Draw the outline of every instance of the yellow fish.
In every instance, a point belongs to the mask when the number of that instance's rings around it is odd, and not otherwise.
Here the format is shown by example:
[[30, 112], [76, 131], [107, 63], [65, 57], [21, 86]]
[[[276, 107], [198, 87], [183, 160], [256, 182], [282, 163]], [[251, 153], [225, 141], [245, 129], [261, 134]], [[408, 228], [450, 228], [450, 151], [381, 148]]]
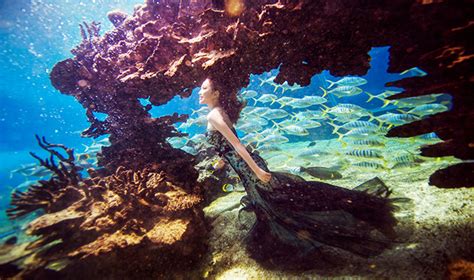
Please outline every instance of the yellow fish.
[[222, 190], [227, 193], [230, 192], [232, 192], [234, 190], [234, 186], [231, 184], [226, 183], [222, 186]]

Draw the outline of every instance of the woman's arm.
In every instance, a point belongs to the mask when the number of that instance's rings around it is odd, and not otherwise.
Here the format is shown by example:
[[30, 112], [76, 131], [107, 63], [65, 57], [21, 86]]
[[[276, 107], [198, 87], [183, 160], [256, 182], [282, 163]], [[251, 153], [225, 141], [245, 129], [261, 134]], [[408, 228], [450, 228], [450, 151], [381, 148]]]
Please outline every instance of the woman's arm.
[[250, 155], [245, 147], [236, 136], [229, 127], [225, 121], [221, 113], [217, 110], [212, 110], [208, 115], [208, 120], [215, 129], [216, 129], [229, 141], [236, 151], [245, 161], [251, 169], [257, 176], [261, 180], [265, 182], [270, 182], [271, 174], [260, 168], [253, 159]]

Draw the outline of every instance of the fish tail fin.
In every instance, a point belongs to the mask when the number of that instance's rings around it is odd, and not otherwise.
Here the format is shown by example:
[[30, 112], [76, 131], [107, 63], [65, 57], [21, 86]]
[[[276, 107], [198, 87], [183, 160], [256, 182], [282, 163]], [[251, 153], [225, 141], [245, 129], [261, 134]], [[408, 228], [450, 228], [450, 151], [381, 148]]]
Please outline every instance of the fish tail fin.
[[372, 117], [368, 120], [370, 121], [374, 119], [378, 122], [379, 122], [379, 128], [381, 128], [384, 123], [384, 122], [375, 116], [370, 116]]
[[251, 142], [246, 146], [250, 148], [252, 153], [256, 151], [256, 142], [255, 140]]
[[338, 135], [338, 139], [336, 140], [341, 141], [344, 136], [345, 135], [336, 131], [336, 132], [334, 133]]
[[332, 134], [336, 134], [341, 127], [341, 126], [336, 125], [331, 119], [328, 123], [330, 125], [335, 128], [333, 129]]
[[408, 114], [408, 112], [403, 110], [399, 108], [395, 111], [397, 111], [403, 114]]
[[369, 99], [365, 102], [368, 103], [374, 98], [380, 99], [381, 98], [376, 95], [374, 95], [366, 91], [363, 92], [369, 96]]
[[259, 77], [258, 78], [261, 82], [259, 86], [262, 86], [265, 82], [265, 80]]
[[336, 140], [341, 143], [341, 147], [344, 148], [345, 148], [349, 145], [348, 144], [346, 141], [345, 142], [341, 136]]
[[258, 132], [256, 132], [254, 138], [255, 140], [259, 140], [260, 138], [260, 140], [264, 138], [265, 137], [261, 137], [263, 136]]
[[[385, 107], [391, 103], [392, 103], [392, 101], [393, 100], [382, 99], [384, 100], [382, 100], [384, 104], [383, 104], [381, 108], [384, 108]], [[395, 105], [396, 103], [397, 102], [393, 102]]]
[[271, 128], [272, 129], [276, 128], [276, 130], [280, 131], [281, 129], [280, 128], [281, 126], [273, 120], [270, 121], [274, 124]]
[[253, 106], [256, 106], [257, 102], [258, 102], [257, 99], [252, 97], [251, 99], [253, 99], [255, 103], [254, 104]]
[[383, 124], [384, 123], [379, 121], [378, 129], [380, 129], [378, 130], [382, 129], [383, 125]]
[[323, 91], [323, 93], [322, 97], [325, 97], [328, 93], [329, 92], [322, 87], [318, 87]]
[[336, 84], [337, 83], [327, 79], [325, 80], [331, 84], [326, 88], [328, 89], [332, 87], [332, 86]]
[[272, 102], [269, 104], [271, 105], [276, 102], [276, 101], [277, 100], [272, 98]]
[[[344, 160], [340, 166], [341, 169], [344, 170], [351, 166], [350, 162], [348, 160]], [[345, 141], [344, 143], [347, 145], [347, 144]]]
[[279, 86], [276, 84], [272, 85], [274, 86], [274, 91], [272, 92], [276, 92]]
[[280, 105], [279, 109], [280, 107], [280, 109], [284, 107], [285, 105], [286, 107], [286, 103], [282, 102], [278, 102]]
[[291, 116], [290, 119], [292, 121], [296, 119], [297, 120], [299, 120], [296, 115], [296, 113], [290, 113]]
[[260, 146], [261, 141], [262, 143], [261, 139], [259, 139], [256, 137], [253, 142], [254, 144], [255, 142], [255, 147], [256, 151]]
[[84, 153], [85, 151], [86, 153], [89, 149], [89, 146], [88, 146], [84, 144], [80, 144], [85, 147]]
[[321, 104], [321, 107], [325, 108], [322, 110], [322, 112], [321, 116], [325, 116], [328, 112], [330, 108], [327, 106], [323, 104]]

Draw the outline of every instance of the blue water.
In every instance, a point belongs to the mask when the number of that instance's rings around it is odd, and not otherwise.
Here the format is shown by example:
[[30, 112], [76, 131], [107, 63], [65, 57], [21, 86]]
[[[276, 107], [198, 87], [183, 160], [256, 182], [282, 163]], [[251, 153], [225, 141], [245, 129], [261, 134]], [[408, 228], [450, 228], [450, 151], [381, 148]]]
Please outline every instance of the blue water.
[[[131, 14], [136, 3], [129, 1], [53, 1], [20, 1], [6, 0], [0, 2], [0, 82], [0, 100], [1, 104], [0, 119], [0, 160], [1, 164], [0, 181], [0, 209], [5, 209], [9, 200], [9, 188], [22, 183], [26, 178], [16, 173], [10, 179], [10, 171], [24, 164], [37, 162], [28, 154], [31, 151], [43, 157], [47, 155], [38, 147], [34, 134], [45, 136], [50, 143], [61, 143], [78, 151], [82, 151], [92, 140], [79, 137], [80, 132], [88, 127], [85, 111], [73, 97], [61, 94], [50, 84], [49, 73], [56, 62], [72, 57], [70, 50], [80, 43], [81, 39], [78, 25], [84, 21], [89, 22], [93, 20], [101, 22], [101, 34], [113, 27], [106, 17], [108, 11], [118, 8]], [[377, 94], [389, 88], [384, 87], [384, 83], [402, 78], [398, 73], [387, 73], [390, 47], [373, 48], [370, 52], [371, 60], [371, 68], [364, 77], [369, 82], [360, 88], [373, 94]], [[155, 117], [170, 114], [174, 112], [191, 114], [192, 109], [199, 109], [197, 94], [199, 88], [195, 88], [191, 97], [185, 99], [177, 97], [159, 108], [155, 107], [150, 112]], [[335, 80], [341, 78], [332, 76], [330, 72], [326, 71], [313, 77], [309, 86], [302, 90], [294, 92], [293, 98], [311, 94], [321, 95], [319, 87], [327, 87], [326, 79]], [[379, 108], [382, 103], [376, 100], [370, 103], [366, 103], [368, 96], [363, 93], [357, 96], [338, 99], [332, 102], [360, 104], [366, 108]], [[255, 89], [261, 92], [273, 93], [273, 87], [266, 84], [261, 87], [257, 76], [252, 75], [250, 84], [247, 89]], [[278, 68], [260, 75], [265, 78], [278, 73]], [[202, 132], [202, 128], [189, 131], [193, 133]], [[145, 105], [148, 100], [141, 100]]]
[[[69, 52], [81, 42], [79, 24], [92, 21], [101, 22], [101, 35], [114, 28], [105, 15], [111, 10], [119, 9], [131, 15], [136, 4], [143, 4], [143, 0], [132, 1], [96, 0], [79, 1], [69, 0], [56, 1], [50, 0], [0, 0], [0, 148], [0, 247], [9, 236], [17, 236], [21, 245], [28, 238], [32, 238], [19, 230], [32, 218], [42, 214], [37, 212], [13, 221], [8, 220], [5, 210], [9, 207], [11, 190], [29, 180], [37, 181], [37, 177], [27, 177], [11, 171], [25, 164], [37, 164], [37, 160], [31, 156], [31, 151], [44, 159], [50, 155], [39, 147], [34, 135], [44, 136], [48, 142], [62, 144], [82, 154], [86, 147], [106, 136], [93, 140], [80, 137], [80, 133], [89, 127], [84, 107], [72, 97], [62, 94], [51, 85], [49, 74], [55, 64], [74, 56]], [[442, 164], [449, 164], [441, 159], [426, 159], [423, 170], [412, 177], [417, 184], [410, 185], [410, 190], [404, 189], [405, 185], [392, 183], [410, 179], [413, 169], [397, 171], [393, 159], [398, 156], [412, 156], [418, 153], [421, 141], [417, 143], [411, 139], [392, 140], [379, 134], [380, 141], [387, 145], [380, 149], [389, 156], [382, 159], [357, 158], [348, 160], [347, 152], [330, 125], [323, 119], [320, 127], [308, 129], [311, 133], [304, 137], [285, 134], [291, 144], [282, 146], [293, 152], [291, 162], [284, 168], [299, 167], [308, 167], [295, 160], [302, 156], [299, 150], [309, 146], [320, 149], [322, 142], [334, 153], [312, 157], [310, 164], [314, 167], [331, 167], [343, 169], [345, 183], [340, 186], [354, 186], [357, 181], [366, 180], [368, 175], [378, 176], [394, 185], [395, 192], [403, 193], [411, 191], [419, 209], [416, 215], [426, 214], [420, 220], [422, 238], [426, 237], [426, 228], [445, 225], [440, 222], [433, 222], [428, 210], [421, 208], [436, 208], [449, 210], [451, 215], [465, 206], [459, 204], [452, 207], [440, 204], [452, 199], [448, 192], [426, 189], [429, 174]], [[388, 73], [390, 46], [377, 46], [370, 50], [370, 70], [361, 77], [368, 81], [359, 87], [365, 92], [376, 95], [388, 90], [404, 90], [399, 88], [385, 87], [386, 83], [417, 75], [415, 72], [399, 73]], [[313, 76], [309, 85], [300, 90], [281, 93], [281, 88], [274, 92], [274, 87], [268, 83], [261, 85], [261, 80], [278, 75], [279, 67], [259, 75], [251, 75], [249, 86], [240, 90], [254, 90], [260, 94], [273, 93], [279, 97], [288, 96], [295, 98], [311, 95], [323, 95], [321, 88], [328, 88], [329, 82], [341, 79], [326, 71]], [[198, 101], [199, 84], [196, 84], [189, 98], [175, 97], [166, 104], [152, 108], [149, 112], [154, 118], [175, 113], [190, 115], [202, 106]], [[377, 98], [368, 103], [369, 95], [363, 92], [355, 96], [339, 98], [332, 94], [326, 96], [328, 102], [324, 105], [332, 107], [340, 103], [355, 104], [378, 114], [386, 112], [400, 113], [394, 104], [381, 108], [385, 104]], [[430, 261], [441, 256], [434, 253], [440, 248], [426, 249], [426, 255], [433, 257], [421, 262], [415, 256], [425, 256], [424, 240], [420, 248], [408, 247], [400, 251], [401, 258], [410, 255], [423, 266]], [[440, 235], [433, 234], [433, 242], [446, 245], [465, 239], [441, 231]], [[385, 169], [365, 172], [353, 163], [384, 164]], [[195, 125], [185, 131], [191, 136], [205, 132], [206, 127]], [[274, 160], [273, 166], [268, 159], [270, 170], [279, 168], [278, 164], [288, 162]], [[272, 105], [259, 103], [257, 107], [281, 108], [276, 101]], [[283, 110], [296, 112], [308, 110], [284, 106]], [[449, 101], [449, 95], [442, 95], [436, 102]], [[227, 232], [221, 236], [235, 238], [240, 236]], [[149, 104], [148, 99], [140, 99], [142, 105]], [[106, 118], [106, 114], [94, 114], [100, 119]], [[394, 269], [404, 268], [401, 264], [395, 263]], [[270, 157], [262, 151], [261, 156], [266, 160]], [[224, 245], [221, 249], [227, 251], [227, 239]], [[235, 247], [225, 254], [234, 254]], [[447, 226], [456, 219], [446, 220]], [[218, 249], [213, 257], [222, 254]], [[246, 136], [239, 130], [239, 137]], [[368, 270], [365, 263], [361, 270]], [[322, 109], [316, 105], [310, 109]], [[367, 264], [372, 269], [371, 259]], [[338, 184], [338, 180], [328, 182]], [[431, 199], [439, 204], [431, 204]], [[273, 126], [271, 122], [265, 128]], [[370, 119], [364, 115], [363, 120]]]
[[[90, 140], [81, 138], [78, 133], [88, 127], [85, 111], [79, 103], [72, 97], [60, 94], [50, 83], [49, 74], [54, 64], [72, 56], [69, 51], [81, 42], [81, 38], [78, 24], [94, 20], [102, 23], [102, 32], [112, 29], [112, 25], [106, 17], [108, 11], [118, 8], [128, 13], [133, 13], [133, 6], [138, 2], [123, 1], [25, 1], [1, 0], [0, 5], [0, 100], [1, 107], [0, 116], [0, 151], [1, 169], [0, 176], [1, 188], [18, 184], [24, 180], [20, 175], [9, 179], [9, 171], [21, 164], [36, 162], [27, 152], [34, 151], [41, 155], [45, 155], [38, 148], [34, 135], [38, 134], [53, 143], [62, 143], [70, 147], [81, 148], [81, 143], [88, 144]], [[5, 203], [4, 196], [1, 205]]]

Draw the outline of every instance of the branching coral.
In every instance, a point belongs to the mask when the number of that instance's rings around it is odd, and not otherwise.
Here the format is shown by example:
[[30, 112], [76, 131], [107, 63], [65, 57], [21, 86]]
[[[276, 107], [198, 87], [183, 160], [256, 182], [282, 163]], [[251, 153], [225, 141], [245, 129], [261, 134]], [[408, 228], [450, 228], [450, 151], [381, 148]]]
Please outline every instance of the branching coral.
[[[29, 153], [39, 161], [41, 165], [52, 171], [55, 175], [49, 181], [41, 180], [36, 184], [31, 186], [26, 193], [17, 190], [12, 195], [12, 202], [13, 208], [6, 210], [9, 217], [14, 219], [39, 209], [47, 211], [58, 211], [68, 206], [72, 198], [77, 197], [77, 192], [71, 190], [66, 186], [73, 185], [78, 185], [81, 177], [78, 172], [82, 169], [74, 164], [74, 159], [73, 150], [66, 147], [60, 144], [49, 144], [44, 137], [40, 138], [36, 135], [37, 141], [41, 148], [50, 153], [50, 158], [44, 160], [33, 153]], [[67, 153], [67, 158], [59, 152], [55, 150], [57, 148], [61, 149]], [[54, 157], [56, 157], [60, 160], [58, 166], [55, 162]]]
[[[185, 184], [181, 186], [159, 166], [152, 166], [136, 171], [120, 166], [110, 176], [103, 176], [94, 169], [89, 169], [90, 178], [81, 179], [74, 162], [73, 151], [62, 145], [49, 143], [37, 137], [39, 145], [51, 154], [50, 160], [43, 160], [36, 156], [42, 165], [54, 170], [55, 174], [49, 181], [42, 181], [40, 186], [33, 186], [25, 193], [14, 193], [12, 203], [13, 209], [7, 210], [12, 219], [41, 208], [44, 213], [28, 224], [27, 234], [40, 236], [25, 247], [32, 256], [33, 262], [25, 263], [14, 259], [23, 269], [17, 277], [27, 277], [44, 269], [58, 260], [68, 261], [59, 273], [61, 277], [76, 278], [78, 271], [87, 270], [79, 275], [95, 275], [101, 271], [108, 271], [116, 277], [130, 277], [131, 273], [160, 273], [172, 267], [174, 263], [167, 263], [168, 268], [161, 267], [160, 257], [164, 260], [173, 259], [178, 265], [183, 257], [192, 262], [197, 261], [205, 249], [204, 237], [206, 233], [200, 204], [202, 200], [201, 189], [196, 185]], [[153, 269], [139, 269], [149, 256], [156, 256]], [[134, 254], [129, 263], [131, 268], [114, 271], [115, 267]], [[62, 148], [67, 152], [68, 158], [62, 155], [53, 148]], [[97, 259], [103, 260], [98, 265], [90, 266]], [[54, 162], [53, 156], [59, 158], [59, 166]]]

